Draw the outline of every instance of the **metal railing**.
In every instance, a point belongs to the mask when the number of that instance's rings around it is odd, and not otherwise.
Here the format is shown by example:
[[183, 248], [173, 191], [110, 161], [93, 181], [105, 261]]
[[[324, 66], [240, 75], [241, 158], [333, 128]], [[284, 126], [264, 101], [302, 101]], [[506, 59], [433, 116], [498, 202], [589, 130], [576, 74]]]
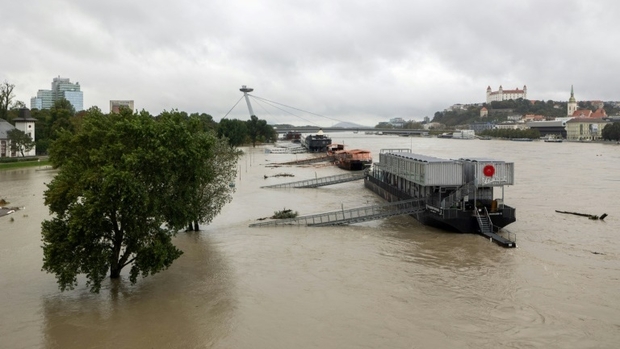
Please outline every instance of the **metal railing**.
[[[493, 232], [495, 231], [495, 227], [492, 222], [491, 218], [487, 209], [485, 205], [484, 209], [484, 213], [487, 219], [491, 232]], [[499, 229], [500, 228], [496, 229], [499, 230]]]
[[338, 225], [354, 223], [379, 219], [399, 215], [416, 213], [424, 210], [421, 199], [406, 200], [377, 205], [347, 209], [286, 219], [274, 220], [251, 224], [249, 227], [281, 225], [296, 225], [315, 226]]
[[361, 171], [363, 172], [358, 172], [341, 175], [337, 175], [293, 182], [263, 186], [260, 188], [313, 188], [335, 184], [358, 180], [365, 178], [367, 174], [367, 171]]

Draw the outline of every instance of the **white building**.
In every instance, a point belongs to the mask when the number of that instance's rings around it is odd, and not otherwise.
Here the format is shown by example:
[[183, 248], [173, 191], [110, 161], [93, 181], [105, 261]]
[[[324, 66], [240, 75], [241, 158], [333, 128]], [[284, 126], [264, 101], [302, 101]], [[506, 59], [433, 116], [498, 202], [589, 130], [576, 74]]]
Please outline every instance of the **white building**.
[[530, 128], [524, 123], [505, 122], [505, 123], [496, 124], [493, 129], [505, 129], [524, 130]]
[[[37, 120], [31, 117], [29, 109], [21, 109], [19, 117], [14, 119], [15, 127], [5, 120], [0, 119], [0, 157], [12, 157], [21, 156], [21, 152], [13, 152], [10, 148], [10, 142], [8, 134], [11, 130], [17, 129], [23, 132], [27, 135], [34, 141], [35, 139], [35, 123]], [[28, 152], [24, 152], [24, 156], [36, 156], [36, 145]]]
[[490, 103], [494, 101], [515, 100], [520, 98], [527, 99], [527, 88], [524, 84], [522, 91], [517, 88], [513, 90], [504, 90], [500, 84], [498, 91], [492, 91], [490, 86], [487, 87], [486, 94], [486, 104]]

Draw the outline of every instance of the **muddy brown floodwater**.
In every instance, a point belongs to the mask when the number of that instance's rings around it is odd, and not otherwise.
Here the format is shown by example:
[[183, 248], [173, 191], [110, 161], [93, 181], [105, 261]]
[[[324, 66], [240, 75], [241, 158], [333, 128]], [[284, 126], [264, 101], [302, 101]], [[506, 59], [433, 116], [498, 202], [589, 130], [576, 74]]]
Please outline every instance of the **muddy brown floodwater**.
[[[618, 348], [620, 339], [620, 146], [599, 144], [490, 141], [363, 135], [340, 133], [331, 135], [334, 142], [344, 142], [347, 146], [370, 149], [377, 160], [381, 148], [411, 148], [417, 153], [445, 158], [486, 157], [515, 162], [515, 185], [505, 189], [505, 202], [517, 208], [517, 222], [506, 227], [517, 235], [518, 249], [504, 249], [477, 235], [458, 235], [423, 226], [408, 216], [338, 227], [298, 227], [248, 228], [248, 224], [284, 208], [310, 214], [383, 202], [364, 187], [361, 181], [313, 189], [264, 189], [259, 186], [338, 174], [343, 171], [333, 166], [267, 168], [267, 164], [306, 156], [265, 154], [263, 148], [248, 149], [240, 162], [234, 199], [211, 224], [194, 233], [180, 232], [173, 242], [185, 253], [167, 270], [131, 286], [125, 273], [120, 283], [105, 282], [100, 294], [90, 294], [83, 279], [75, 290], [60, 293], [53, 275], [42, 272], [40, 224], [49, 214], [43, 203], [43, 191], [55, 172], [36, 169], [0, 171], [0, 197], [24, 209], [0, 219], [0, 348], [501, 348]], [[583, 217], [559, 214], [556, 210], [610, 215], [603, 221], [593, 221]], [[270, 177], [278, 173], [290, 173], [296, 177]]]

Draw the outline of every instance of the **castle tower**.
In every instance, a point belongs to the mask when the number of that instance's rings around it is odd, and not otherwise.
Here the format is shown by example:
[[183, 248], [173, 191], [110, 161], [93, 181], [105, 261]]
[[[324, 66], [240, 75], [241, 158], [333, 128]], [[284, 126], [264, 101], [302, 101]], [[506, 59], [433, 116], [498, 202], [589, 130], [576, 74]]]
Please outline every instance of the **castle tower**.
[[577, 109], [577, 104], [574, 94], [573, 86], [571, 84], [571, 94], [569, 100], [567, 104], [567, 116], [572, 116], [575, 112]]

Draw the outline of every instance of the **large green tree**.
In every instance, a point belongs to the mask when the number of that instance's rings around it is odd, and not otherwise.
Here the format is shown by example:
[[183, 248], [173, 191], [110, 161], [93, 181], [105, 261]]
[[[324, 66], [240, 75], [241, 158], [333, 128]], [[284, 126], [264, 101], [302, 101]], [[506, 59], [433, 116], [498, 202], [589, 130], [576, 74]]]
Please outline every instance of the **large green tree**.
[[[48, 186], [44, 196], [53, 218], [42, 222], [43, 250], [43, 270], [55, 274], [61, 290], [70, 289], [77, 285], [77, 276], [84, 273], [91, 291], [98, 292], [108, 272], [111, 278], [119, 278], [123, 267], [130, 266], [129, 279], [134, 284], [139, 276], [145, 277], [165, 269], [183, 253], [172, 244], [172, 237], [189, 222], [203, 219], [204, 211], [196, 212], [195, 206], [204, 207], [208, 197], [196, 194], [208, 183], [220, 179], [214, 172], [216, 166], [213, 162], [217, 141], [213, 133], [201, 132], [197, 120], [185, 118], [177, 112], [166, 113], [155, 119], [146, 113], [132, 114], [128, 111], [105, 115], [96, 109], [86, 113], [79, 127], [72, 132], [63, 128], [50, 148], [50, 159], [59, 172]], [[220, 212], [222, 202], [213, 201], [212, 211]]]
[[19, 152], [23, 158], [26, 153], [31, 151], [35, 145], [35, 143], [29, 135], [20, 130], [16, 129], [13, 129], [9, 131], [8, 130], [7, 135], [10, 142], [10, 150], [13, 152]]
[[72, 120], [75, 115], [75, 110], [69, 101], [64, 98], [62, 98], [54, 102], [54, 104], [50, 110], [48, 123], [49, 121], [50, 135], [52, 140], [56, 139], [59, 133], [63, 130], [73, 131], [74, 127]]

